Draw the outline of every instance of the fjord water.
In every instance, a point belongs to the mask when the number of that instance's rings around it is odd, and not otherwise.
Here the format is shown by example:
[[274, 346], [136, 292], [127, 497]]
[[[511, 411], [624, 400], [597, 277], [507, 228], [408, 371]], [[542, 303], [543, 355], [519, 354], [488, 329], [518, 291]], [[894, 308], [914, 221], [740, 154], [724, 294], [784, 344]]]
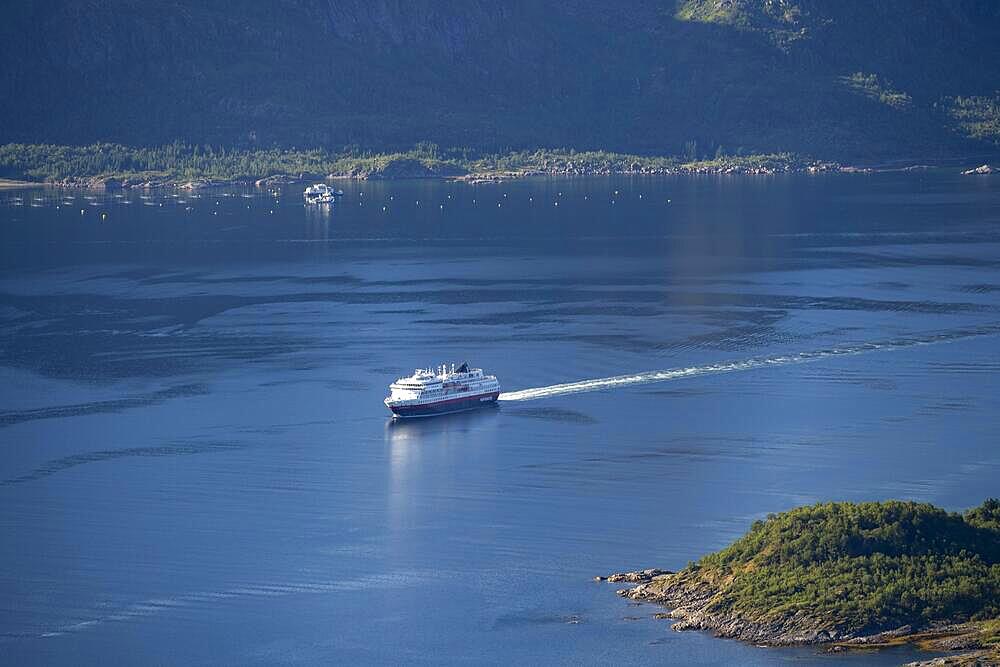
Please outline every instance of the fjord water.
[[[898, 664], [917, 655], [909, 649], [858, 658], [824, 655], [813, 649], [764, 649], [670, 629], [651, 606], [632, 606], [592, 576], [642, 567], [676, 568], [728, 543], [766, 514], [817, 501], [904, 498], [962, 510], [1000, 492], [1000, 178], [925, 172], [825, 176], [545, 180], [474, 186], [436, 182], [350, 183], [343, 201], [327, 211], [302, 207], [299, 187], [277, 197], [248, 190], [110, 195], [42, 189], [0, 193], [0, 524], [0, 660], [9, 664], [485, 663]], [[418, 367], [466, 359], [499, 375], [506, 398], [497, 409], [402, 423], [390, 421], [381, 400], [390, 381]]]

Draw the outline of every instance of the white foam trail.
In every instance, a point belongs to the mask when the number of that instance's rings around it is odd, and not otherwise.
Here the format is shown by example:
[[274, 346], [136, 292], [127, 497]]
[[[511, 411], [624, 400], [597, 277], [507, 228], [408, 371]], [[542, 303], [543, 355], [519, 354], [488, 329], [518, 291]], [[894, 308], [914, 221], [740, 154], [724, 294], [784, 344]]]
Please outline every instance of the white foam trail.
[[1000, 333], [1000, 324], [984, 327], [921, 335], [908, 338], [876, 342], [868, 342], [839, 347], [767, 357], [757, 357], [744, 360], [717, 363], [706, 365], [644, 372], [635, 374], [592, 379], [501, 393], [497, 400], [504, 401], [522, 401], [643, 384], [661, 382], [697, 376], [751, 370], [774, 366], [783, 366], [820, 360], [833, 357], [848, 356], [883, 350], [899, 349], [952, 341], [978, 336], [993, 335]]

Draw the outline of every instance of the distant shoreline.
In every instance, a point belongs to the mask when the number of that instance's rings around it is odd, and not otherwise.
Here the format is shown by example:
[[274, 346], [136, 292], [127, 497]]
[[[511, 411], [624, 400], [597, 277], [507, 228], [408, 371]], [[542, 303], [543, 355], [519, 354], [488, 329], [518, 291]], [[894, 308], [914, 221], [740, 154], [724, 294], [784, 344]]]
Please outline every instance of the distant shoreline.
[[45, 183], [10, 179], [0, 178], [0, 190], [7, 189], [15, 189], [37, 187], [45, 186]]
[[[795, 173], [866, 173], [917, 170], [944, 165], [940, 161], [884, 164], [877, 166], [854, 166], [785, 152], [747, 155], [718, 155], [708, 158], [663, 155], [657, 156], [565, 149], [541, 149], [482, 155], [463, 149], [443, 150], [432, 144], [420, 144], [410, 151], [391, 153], [333, 152], [320, 149], [228, 149], [175, 144], [157, 147], [133, 147], [116, 144], [77, 146], [38, 144], [0, 144], [0, 173], [8, 175], [9, 188], [43, 184], [65, 187], [103, 190], [171, 188], [193, 190], [229, 186], [254, 186], [265, 190], [300, 182], [341, 179], [365, 180], [439, 179], [474, 184], [514, 180], [534, 176], [584, 176], [771, 175]], [[983, 157], [949, 159], [952, 166], [979, 167]]]

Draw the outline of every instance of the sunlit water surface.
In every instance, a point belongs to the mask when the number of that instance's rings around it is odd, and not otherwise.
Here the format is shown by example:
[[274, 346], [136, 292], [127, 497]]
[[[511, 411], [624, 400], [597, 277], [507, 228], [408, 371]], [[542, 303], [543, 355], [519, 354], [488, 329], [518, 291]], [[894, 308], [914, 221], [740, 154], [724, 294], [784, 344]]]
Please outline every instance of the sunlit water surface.
[[[951, 171], [817, 177], [537, 180], [482, 186], [428, 182], [344, 184], [345, 199], [330, 209], [306, 209], [296, 187], [277, 197], [248, 190], [103, 194], [40, 189], [0, 192], [0, 661], [11, 664], [483, 663], [896, 664], [916, 657], [910, 649], [860, 657], [826, 656], [811, 648], [772, 650], [671, 630], [651, 606], [633, 606], [591, 577], [626, 568], [678, 567], [733, 540], [765, 514], [816, 501], [905, 498], [962, 510], [1000, 492], [1000, 178], [956, 176]], [[418, 367], [466, 359], [499, 375], [505, 393], [498, 409], [394, 424], [381, 403], [389, 381]]]

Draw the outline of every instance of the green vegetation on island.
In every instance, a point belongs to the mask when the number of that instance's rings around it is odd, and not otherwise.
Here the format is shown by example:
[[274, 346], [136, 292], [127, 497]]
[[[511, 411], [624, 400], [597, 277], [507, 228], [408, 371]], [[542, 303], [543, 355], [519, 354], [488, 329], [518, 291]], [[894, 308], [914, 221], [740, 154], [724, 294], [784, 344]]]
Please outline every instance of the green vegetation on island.
[[[1000, 645], [1000, 502], [992, 499], [964, 514], [950, 513], [928, 504], [896, 501], [860, 503], [828, 503], [799, 508], [755, 522], [748, 533], [729, 546], [673, 573], [633, 577], [640, 585], [619, 593], [633, 599], [659, 603], [671, 609], [675, 629], [705, 629], [721, 636], [766, 644], [835, 643], [838, 647], [873, 646], [918, 640], [931, 648], [969, 648], [989, 652]], [[953, 638], [962, 637], [962, 646], [956, 646]], [[631, 580], [622, 574], [611, 580]]]
[[699, 158], [696, 142], [690, 145], [686, 156], [644, 156], [601, 151], [577, 151], [570, 149], [544, 149], [484, 155], [468, 149], [443, 149], [426, 141], [405, 152], [374, 153], [351, 147], [338, 152], [322, 149], [235, 149], [176, 143], [155, 147], [133, 147], [109, 143], [75, 146], [44, 144], [0, 144], [0, 177], [82, 186], [144, 186], [252, 182], [270, 179], [287, 181], [308, 178], [462, 178], [470, 181], [509, 178], [537, 174], [570, 175], [619, 174], [728, 173], [770, 173], [835, 169], [837, 164], [823, 163], [787, 153], [764, 155], [726, 155], [720, 149], [712, 159]]

